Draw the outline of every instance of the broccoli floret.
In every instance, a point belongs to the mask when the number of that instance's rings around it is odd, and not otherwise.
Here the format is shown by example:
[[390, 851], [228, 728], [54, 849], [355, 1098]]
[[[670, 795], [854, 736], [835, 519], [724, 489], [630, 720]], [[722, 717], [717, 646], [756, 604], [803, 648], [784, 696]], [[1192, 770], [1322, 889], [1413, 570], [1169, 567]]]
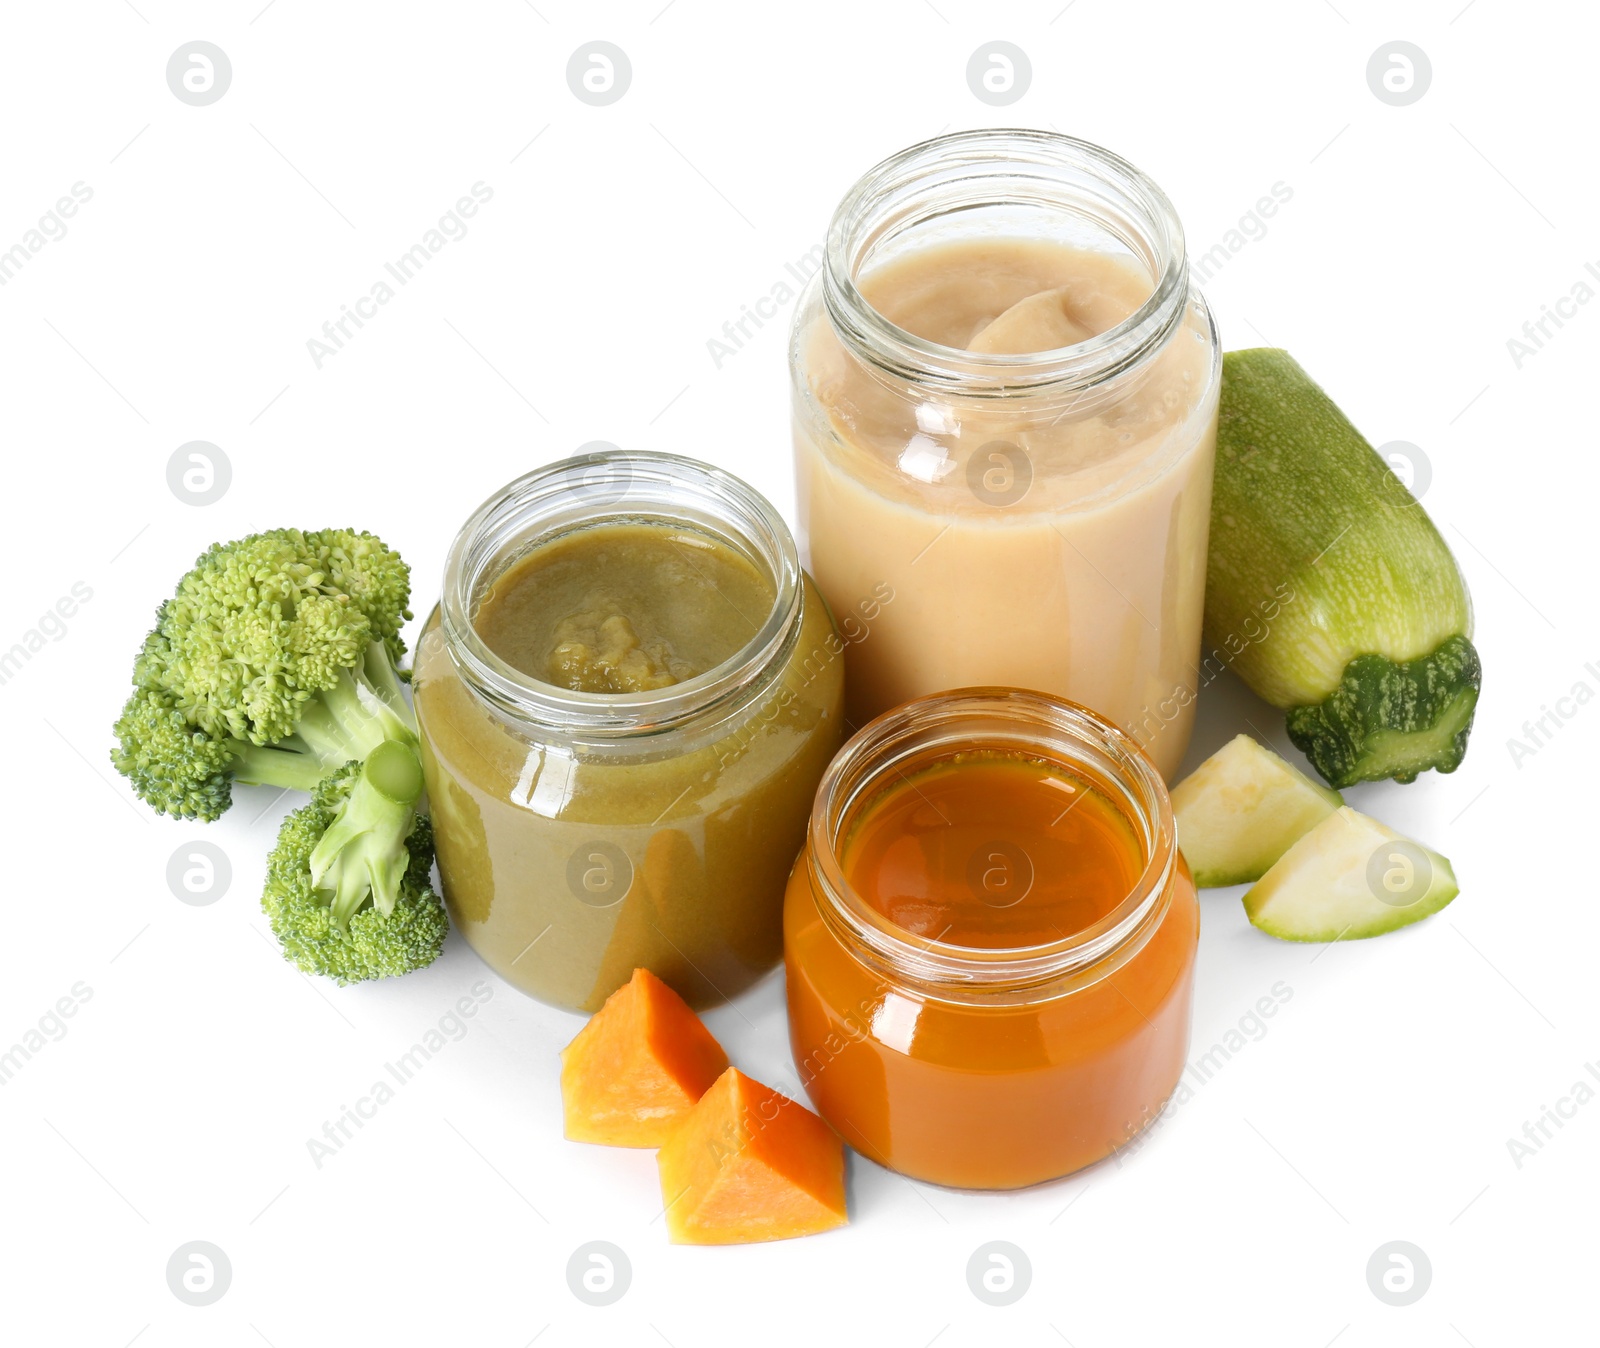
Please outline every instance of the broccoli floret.
[[[408, 768], [385, 749], [369, 758], [366, 765], [351, 763], [335, 772], [317, 788], [312, 801], [285, 819], [269, 861], [262, 906], [287, 958], [305, 972], [328, 976], [343, 984], [403, 974], [430, 964], [439, 955], [449, 925], [442, 904], [430, 885], [433, 846], [431, 825], [425, 816], [414, 816], [410, 804], [397, 811], [385, 788], [404, 784]], [[404, 818], [399, 865], [390, 868], [380, 856], [375, 866], [385, 877], [351, 907], [341, 880], [330, 889], [319, 887], [314, 859], [336, 829], [355, 829], [363, 821], [388, 839]], [[353, 863], [346, 848], [339, 863], [340, 871], [374, 863], [369, 855]], [[322, 880], [336, 879], [329, 869]]]
[[415, 743], [416, 725], [402, 692], [395, 662], [405, 653], [398, 630], [409, 617], [409, 569], [399, 556], [371, 534], [342, 530], [275, 530], [209, 548], [159, 612], [134, 666], [134, 689], [117, 724], [113, 764], [154, 809], [183, 817], [216, 818], [230, 805], [232, 779], [309, 791], [331, 770], [353, 759], [363, 759], [387, 739]]
[[[212, 820], [229, 808], [234, 779], [316, 793], [319, 821], [299, 868], [306, 871], [307, 892], [323, 896], [324, 920], [344, 941], [355, 940], [374, 972], [350, 974], [344, 981], [417, 967], [382, 952], [411, 923], [403, 919], [392, 932], [361, 917], [370, 906], [384, 924], [398, 912], [414, 867], [415, 811], [423, 788], [415, 719], [402, 690], [396, 660], [405, 653], [399, 627], [408, 618], [409, 571], [400, 556], [369, 533], [277, 530], [209, 548], [162, 607], [134, 665], [134, 690], [115, 726], [118, 742], [111, 759], [141, 797], [162, 813]], [[293, 889], [286, 875], [276, 875], [269, 889]], [[426, 894], [431, 842], [419, 889]], [[403, 940], [398, 948], [410, 959], [416, 954]]]
[[328, 772], [346, 761], [343, 755], [324, 757], [293, 738], [274, 746], [259, 746], [237, 739], [214, 739], [190, 724], [168, 694], [158, 690], [135, 689], [114, 727], [119, 744], [112, 754], [113, 764], [130, 782], [137, 794], [157, 811], [177, 817], [213, 821], [230, 807], [233, 780], [311, 792]]

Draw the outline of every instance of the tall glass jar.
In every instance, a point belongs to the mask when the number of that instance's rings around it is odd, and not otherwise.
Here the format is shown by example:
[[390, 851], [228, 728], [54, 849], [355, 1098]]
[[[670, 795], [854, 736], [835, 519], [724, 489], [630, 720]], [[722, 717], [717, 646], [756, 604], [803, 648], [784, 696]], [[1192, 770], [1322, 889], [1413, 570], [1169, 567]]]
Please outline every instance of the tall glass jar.
[[[1088, 710], [1052, 698], [1005, 689], [968, 689], [912, 701], [857, 732], [831, 764], [818, 790], [805, 849], [790, 878], [784, 919], [790, 1043], [799, 1075], [819, 1113], [861, 1154], [911, 1177], [963, 1188], [1007, 1189], [1056, 1178], [1093, 1163], [1134, 1138], [1157, 1118], [1182, 1076], [1189, 1037], [1199, 914], [1195, 885], [1176, 845], [1170, 801], [1158, 772], [1126, 735]], [[1133, 885], [1115, 906], [1082, 930], [1060, 932], [1044, 945], [987, 947], [929, 938], [900, 927], [849, 885], [842, 856], [855, 828], [883, 796], [923, 773], [998, 751], [1053, 765], [1114, 803], [1131, 826], [1140, 852]]]
[[1044, 690], [1093, 707], [1132, 734], [1166, 775], [1178, 767], [1191, 730], [1200, 640], [1220, 360], [1212, 318], [1189, 277], [1181, 225], [1165, 194], [1127, 161], [1078, 139], [1031, 130], [987, 130], [952, 134], [914, 146], [871, 169], [842, 200], [829, 227], [823, 264], [797, 308], [790, 352], [801, 555], [837, 614], [886, 594], [870, 636], [848, 652], [847, 707], [856, 725], [911, 697], [955, 687], [989, 683]]
[[[814, 788], [840, 742], [844, 643], [799, 561], [790, 532], [770, 504], [740, 479], [710, 466], [673, 455], [614, 451], [569, 459], [527, 474], [490, 498], [462, 527], [448, 555], [442, 597], [419, 643], [414, 684], [426, 779], [445, 900], [466, 941], [504, 978], [542, 1001], [593, 1011], [640, 966], [649, 968], [697, 1006], [731, 997], [775, 964], [781, 953], [781, 907], [785, 878], [802, 843]], [[747, 644], [722, 664], [683, 683], [632, 693], [579, 693], [535, 679], [495, 655], [473, 624], [480, 605], [498, 577], [532, 550], [577, 531], [615, 523], [669, 523], [734, 550], [772, 581], [773, 606]]]

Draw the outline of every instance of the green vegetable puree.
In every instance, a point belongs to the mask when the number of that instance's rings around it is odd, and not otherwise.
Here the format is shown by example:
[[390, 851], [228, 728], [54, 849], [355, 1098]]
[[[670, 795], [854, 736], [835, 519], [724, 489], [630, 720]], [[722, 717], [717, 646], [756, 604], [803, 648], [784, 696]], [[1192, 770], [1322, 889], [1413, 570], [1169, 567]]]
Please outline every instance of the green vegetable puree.
[[[650, 969], [696, 1006], [732, 997], [780, 958], [783, 884], [801, 846], [817, 782], [846, 733], [842, 716], [843, 642], [809, 578], [805, 579], [796, 644], [741, 704], [737, 699], [691, 724], [601, 747], [574, 743], [557, 729], [497, 713], [466, 683], [434, 615], [418, 646], [414, 688], [439, 868], [453, 923], [473, 948], [508, 981], [546, 1002], [593, 1011], [641, 965]], [[499, 657], [540, 682], [622, 698], [713, 671], [748, 644], [776, 603], [773, 579], [731, 545], [668, 521], [598, 523], [543, 544], [511, 563], [481, 596], [471, 621]]]
[[632, 693], [675, 685], [705, 673], [730, 658], [754, 637], [775, 602], [773, 585], [749, 561], [710, 537], [665, 523], [608, 524], [571, 533], [533, 550], [499, 577], [483, 599], [473, 624], [491, 651], [522, 672], [562, 688], [589, 693]]

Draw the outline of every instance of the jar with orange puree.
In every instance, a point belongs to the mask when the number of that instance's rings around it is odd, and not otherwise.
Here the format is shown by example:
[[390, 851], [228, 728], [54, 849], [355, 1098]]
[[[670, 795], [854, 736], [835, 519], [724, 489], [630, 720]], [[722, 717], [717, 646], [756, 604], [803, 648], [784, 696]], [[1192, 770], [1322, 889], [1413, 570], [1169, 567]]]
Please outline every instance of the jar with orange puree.
[[955, 1187], [1005, 1190], [1059, 1177], [1096, 1162], [1132, 1138], [1157, 1116], [1179, 1080], [1188, 1046], [1199, 913], [1194, 884], [1176, 846], [1170, 802], [1159, 773], [1127, 734], [1085, 708], [1043, 695], [1004, 689], [971, 689], [914, 700], [870, 723], [845, 746], [821, 781], [804, 851], [790, 877], [785, 908], [785, 950], [791, 1042], [799, 1074], [819, 1112], [862, 1154], [908, 1176]]

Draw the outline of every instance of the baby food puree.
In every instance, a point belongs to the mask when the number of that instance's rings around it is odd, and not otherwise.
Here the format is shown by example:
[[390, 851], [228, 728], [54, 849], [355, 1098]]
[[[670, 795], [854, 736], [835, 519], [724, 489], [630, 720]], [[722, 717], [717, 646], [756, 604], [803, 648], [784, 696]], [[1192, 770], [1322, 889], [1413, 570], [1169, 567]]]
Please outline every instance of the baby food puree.
[[[1169, 775], [1181, 759], [1191, 726], [1200, 637], [1218, 382], [1216, 342], [1203, 303], [1189, 290], [1179, 227], [1157, 188], [1115, 157], [1063, 137], [985, 131], [931, 141], [868, 173], [835, 216], [824, 273], [798, 312], [792, 350], [799, 533], [807, 563], [837, 613], [886, 585], [895, 598], [848, 657], [847, 703], [856, 724], [912, 697], [963, 685], [1000, 684], [1051, 691], [1099, 710], [1130, 732]], [[1084, 223], [1115, 214], [1105, 200], [1079, 199], [1085, 178], [1105, 191], [1126, 186], [1131, 198], [1114, 224], [1098, 232]], [[1032, 201], [1020, 208], [1004, 138], [1022, 143]], [[1050, 172], [1075, 172], [1053, 199]]]
[[819, 1112], [863, 1155], [910, 1176], [964, 1188], [1014, 1188], [1071, 1173], [1124, 1145], [1156, 1118], [1179, 1078], [1187, 1045], [1198, 925], [1196, 891], [1176, 851], [1168, 801], [1156, 771], [1120, 732], [1082, 709], [1024, 692], [965, 690], [914, 701], [873, 723], [851, 739], [823, 779], [805, 853], [790, 878], [786, 909], [786, 986], [796, 1068]]
[[772, 966], [781, 953], [781, 896], [821, 772], [842, 739], [843, 645], [820, 598], [800, 571], [792, 539], [771, 506], [732, 476], [683, 458], [618, 454], [627, 499], [588, 504], [578, 468], [540, 470], [487, 504], [456, 540], [441, 606], [418, 648], [416, 698], [444, 897], [467, 942], [510, 982], [549, 1002], [592, 1011], [643, 966], [696, 1006], [730, 997]]
[[662, 524], [615, 524], [577, 532], [538, 548], [493, 583], [474, 622], [488, 647], [514, 668], [551, 684], [582, 692], [625, 693], [670, 686], [703, 674], [730, 657], [755, 635], [774, 603], [773, 585], [746, 560], [702, 534]]
[[1041, 760], [1005, 753], [967, 752], [905, 779], [871, 805], [843, 845], [844, 879], [871, 905], [902, 930], [914, 936], [958, 946], [1012, 948], [1038, 945], [1085, 930], [1116, 907], [1131, 890], [1142, 868], [1138, 839], [1125, 817], [1092, 785]]

